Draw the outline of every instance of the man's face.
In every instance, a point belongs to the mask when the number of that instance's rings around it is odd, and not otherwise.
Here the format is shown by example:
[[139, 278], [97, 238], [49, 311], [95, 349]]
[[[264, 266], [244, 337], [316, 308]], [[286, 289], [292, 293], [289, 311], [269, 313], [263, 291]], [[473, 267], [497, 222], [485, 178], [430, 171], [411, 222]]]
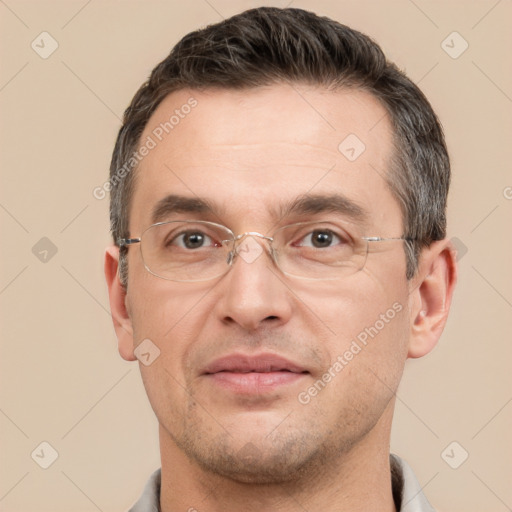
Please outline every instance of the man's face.
[[[323, 467], [338, 456], [372, 439], [371, 430], [385, 436], [391, 423], [393, 397], [403, 370], [410, 327], [405, 257], [401, 242], [370, 243], [364, 269], [336, 280], [310, 280], [287, 276], [274, 265], [267, 250], [267, 242], [259, 239], [264, 250], [254, 261], [238, 256], [228, 274], [206, 282], [178, 282], [161, 279], [146, 271], [137, 245], [128, 250], [129, 281], [126, 302], [133, 328], [135, 346], [148, 338], [160, 349], [160, 356], [149, 366], [141, 365], [142, 378], [166, 444], [177, 447], [204, 469], [245, 481], [278, 481], [292, 478], [298, 472]], [[141, 140], [150, 136], [158, 142], [138, 167], [131, 209], [130, 236], [138, 236], [153, 223], [154, 208], [170, 195], [206, 200], [213, 208], [204, 212], [164, 212], [159, 220], [198, 219], [224, 224], [236, 234], [253, 231], [271, 236], [277, 228], [294, 222], [351, 220], [354, 235], [396, 237], [403, 235], [400, 209], [384, 180], [392, 151], [392, 133], [383, 107], [370, 94], [353, 90], [333, 92], [296, 86], [279, 85], [253, 90], [180, 91], [167, 97], [151, 118]], [[336, 194], [357, 205], [366, 218], [353, 219], [334, 208], [285, 213], [288, 206], [302, 196], [331, 196]], [[192, 97], [198, 102], [160, 142], [152, 133]], [[365, 144], [365, 150], [354, 160], [362, 146], [337, 146], [353, 133]], [[277, 355], [289, 361], [271, 363]]]

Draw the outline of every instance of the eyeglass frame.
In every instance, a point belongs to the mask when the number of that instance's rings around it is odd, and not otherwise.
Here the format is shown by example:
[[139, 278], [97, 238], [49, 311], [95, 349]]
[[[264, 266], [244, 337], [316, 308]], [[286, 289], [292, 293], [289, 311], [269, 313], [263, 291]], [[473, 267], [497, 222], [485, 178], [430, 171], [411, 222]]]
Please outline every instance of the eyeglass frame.
[[[142, 238], [147, 231], [155, 227], [175, 223], [196, 223], [212, 225], [225, 230], [231, 234], [233, 238], [219, 241], [223, 244], [226, 242], [233, 242], [233, 247], [226, 262], [226, 271], [218, 275], [206, 279], [196, 280], [181, 280], [166, 278], [152, 271], [147, 265], [142, 254], [143, 265], [148, 272], [156, 277], [169, 281], [178, 282], [205, 282], [226, 275], [232, 267], [237, 254], [237, 242], [243, 239], [247, 236], [257, 237], [268, 241], [270, 249], [269, 252], [272, 260], [276, 266], [283, 274], [292, 276], [300, 279], [323, 280], [333, 280], [337, 278], [310, 278], [293, 274], [289, 274], [281, 269], [276, 254], [277, 252], [273, 246], [274, 238], [275, 234], [280, 230], [289, 227], [303, 224], [316, 223], [316, 221], [301, 222], [288, 224], [277, 229], [272, 237], [267, 236], [255, 231], [246, 232], [236, 235], [231, 229], [224, 225], [215, 222], [190, 219], [178, 220], [158, 222], [149, 226], [143, 231], [139, 237], [131, 238], [120, 238], [116, 242], [120, 249], [129, 247], [138, 243], [142, 244]], [[399, 241], [398, 240], [406, 241], [410, 243], [416, 240], [409, 237], [389, 237], [371, 236], [369, 237], [357, 237], [358, 239], [370, 242]], [[363, 269], [364, 265], [357, 272]]]

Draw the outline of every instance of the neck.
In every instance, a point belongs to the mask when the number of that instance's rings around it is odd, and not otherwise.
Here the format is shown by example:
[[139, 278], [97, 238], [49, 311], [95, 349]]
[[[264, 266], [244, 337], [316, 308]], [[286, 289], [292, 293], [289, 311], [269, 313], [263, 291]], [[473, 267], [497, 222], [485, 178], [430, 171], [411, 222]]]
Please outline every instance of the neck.
[[348, 452], [341, 454], [334, 453], [328, 460], [323, 460], [314, 472], [308, 472], [289, 482], [274, 484], [254, 484], [235, 481], [202, 469], [177, 446], [164, 428], [160, 425], [160, 444], [162, 464], [160, 505], [162, 512], [175, 512], [179, 511], [238, 512], [242, 510], [248, 512], [271, 511], [288, 512], [300, 510], [321, 510], [325, 512], [368, 512], [378, 510], [382, 512], [396, 512], [392, 494], [389, 458], [389, 441], [392, 410], [386, 411], [372, 430]]

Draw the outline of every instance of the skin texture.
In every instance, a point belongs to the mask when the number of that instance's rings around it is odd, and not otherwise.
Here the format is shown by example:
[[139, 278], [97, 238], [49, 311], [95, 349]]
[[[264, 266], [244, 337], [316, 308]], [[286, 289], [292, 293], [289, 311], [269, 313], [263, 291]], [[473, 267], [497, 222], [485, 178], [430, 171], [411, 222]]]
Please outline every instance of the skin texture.
[[[189, 510], [229, 511], [276, 511], [315, 510], [332, 511], [395, 510], [391, 493], [389, 461], [389, 441], [395, 394], [407, 357], [421, 357], [433, 349], [444, 327], [456, 278], [455, 256], [447, 239], [424, 249], [416, 277], [408, 282], [402, 242], [372, 244], [364, 268], [342, 280], [314, 282], [290, 277], [279, 272], [265, 251], [251, 264], [238, 257], [228, 274], [208, 282], [182, 283], [159, 279], [145, 270], [138, 245], [130, 248], [128, 258], [129, 278], [126, 292], [117, 277], [118, 248], [107, 248], [105, 265], [111, 308], [122, 358], [135, 361], [134, 349], [147, 337], [162, 351], [150, 366], [140, 365], [144, 385], [160, 425], [162, 469], [161, 511]], [[198, 105], [145, 157], [138, 168], [135, 192], [131, 202], [130, 236], [139, 236], [150, 224], [153, 205], [169, 194], [206, 198], [216, 205], [213, 212], [180, 214], [179, 218], [195, 218], [224, 224], [236, 233], [255, 231], [271, 236], [278, 226], [312, 219], [308, 216], [280, 218], [275, 208], [305, 194], [344, 194], [367, 212], [367, 223], [355, 226], [365, 236], [399, 237], [403, 234], [401, 212], [384, 179], [392, 149], [391, 128], [383, 108], [374, 97], [357, 90], [330, 91], [304, 86], [283, 84], [250, 90], [179, 91], [168, 96], [150, 119], [141, 141], [193, 96]], [[219, 386], [200, 372], [212, 360], [235, 352], [246, 354], [274, 353], [288, 358], [307, 372], [293, 382], [266, 392], [245, 395]], [[324, 375], [364, 329], [374, 325], [394, 305], [399, 310], [335, 376], [305, 405], [297, 397]], [[365, 143], [366, 150], [352, 163], [337, 150], [341, 140], [353, 132]], [[329, 211], [316, 218], [330, 218]]]

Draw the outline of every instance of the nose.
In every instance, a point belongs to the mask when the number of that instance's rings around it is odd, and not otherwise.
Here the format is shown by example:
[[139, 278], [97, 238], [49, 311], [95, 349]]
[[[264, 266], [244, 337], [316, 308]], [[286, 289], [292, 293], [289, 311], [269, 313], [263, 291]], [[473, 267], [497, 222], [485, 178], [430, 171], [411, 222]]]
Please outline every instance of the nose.
[[292, 295], [284, 283], [284, 277], [274, 264], [270, 254], [268, 245], [261, 235], [247, 233], [245, 237], [238, 241], [231, 269], [222, 279], [218, 286], [219, 299], [215, 308], [217, 316], [224, 324], [236, 324], [248, 331], [253, 331], [264, 325], [268, 327], [282, 325], [290, 319], [292, 311]]

